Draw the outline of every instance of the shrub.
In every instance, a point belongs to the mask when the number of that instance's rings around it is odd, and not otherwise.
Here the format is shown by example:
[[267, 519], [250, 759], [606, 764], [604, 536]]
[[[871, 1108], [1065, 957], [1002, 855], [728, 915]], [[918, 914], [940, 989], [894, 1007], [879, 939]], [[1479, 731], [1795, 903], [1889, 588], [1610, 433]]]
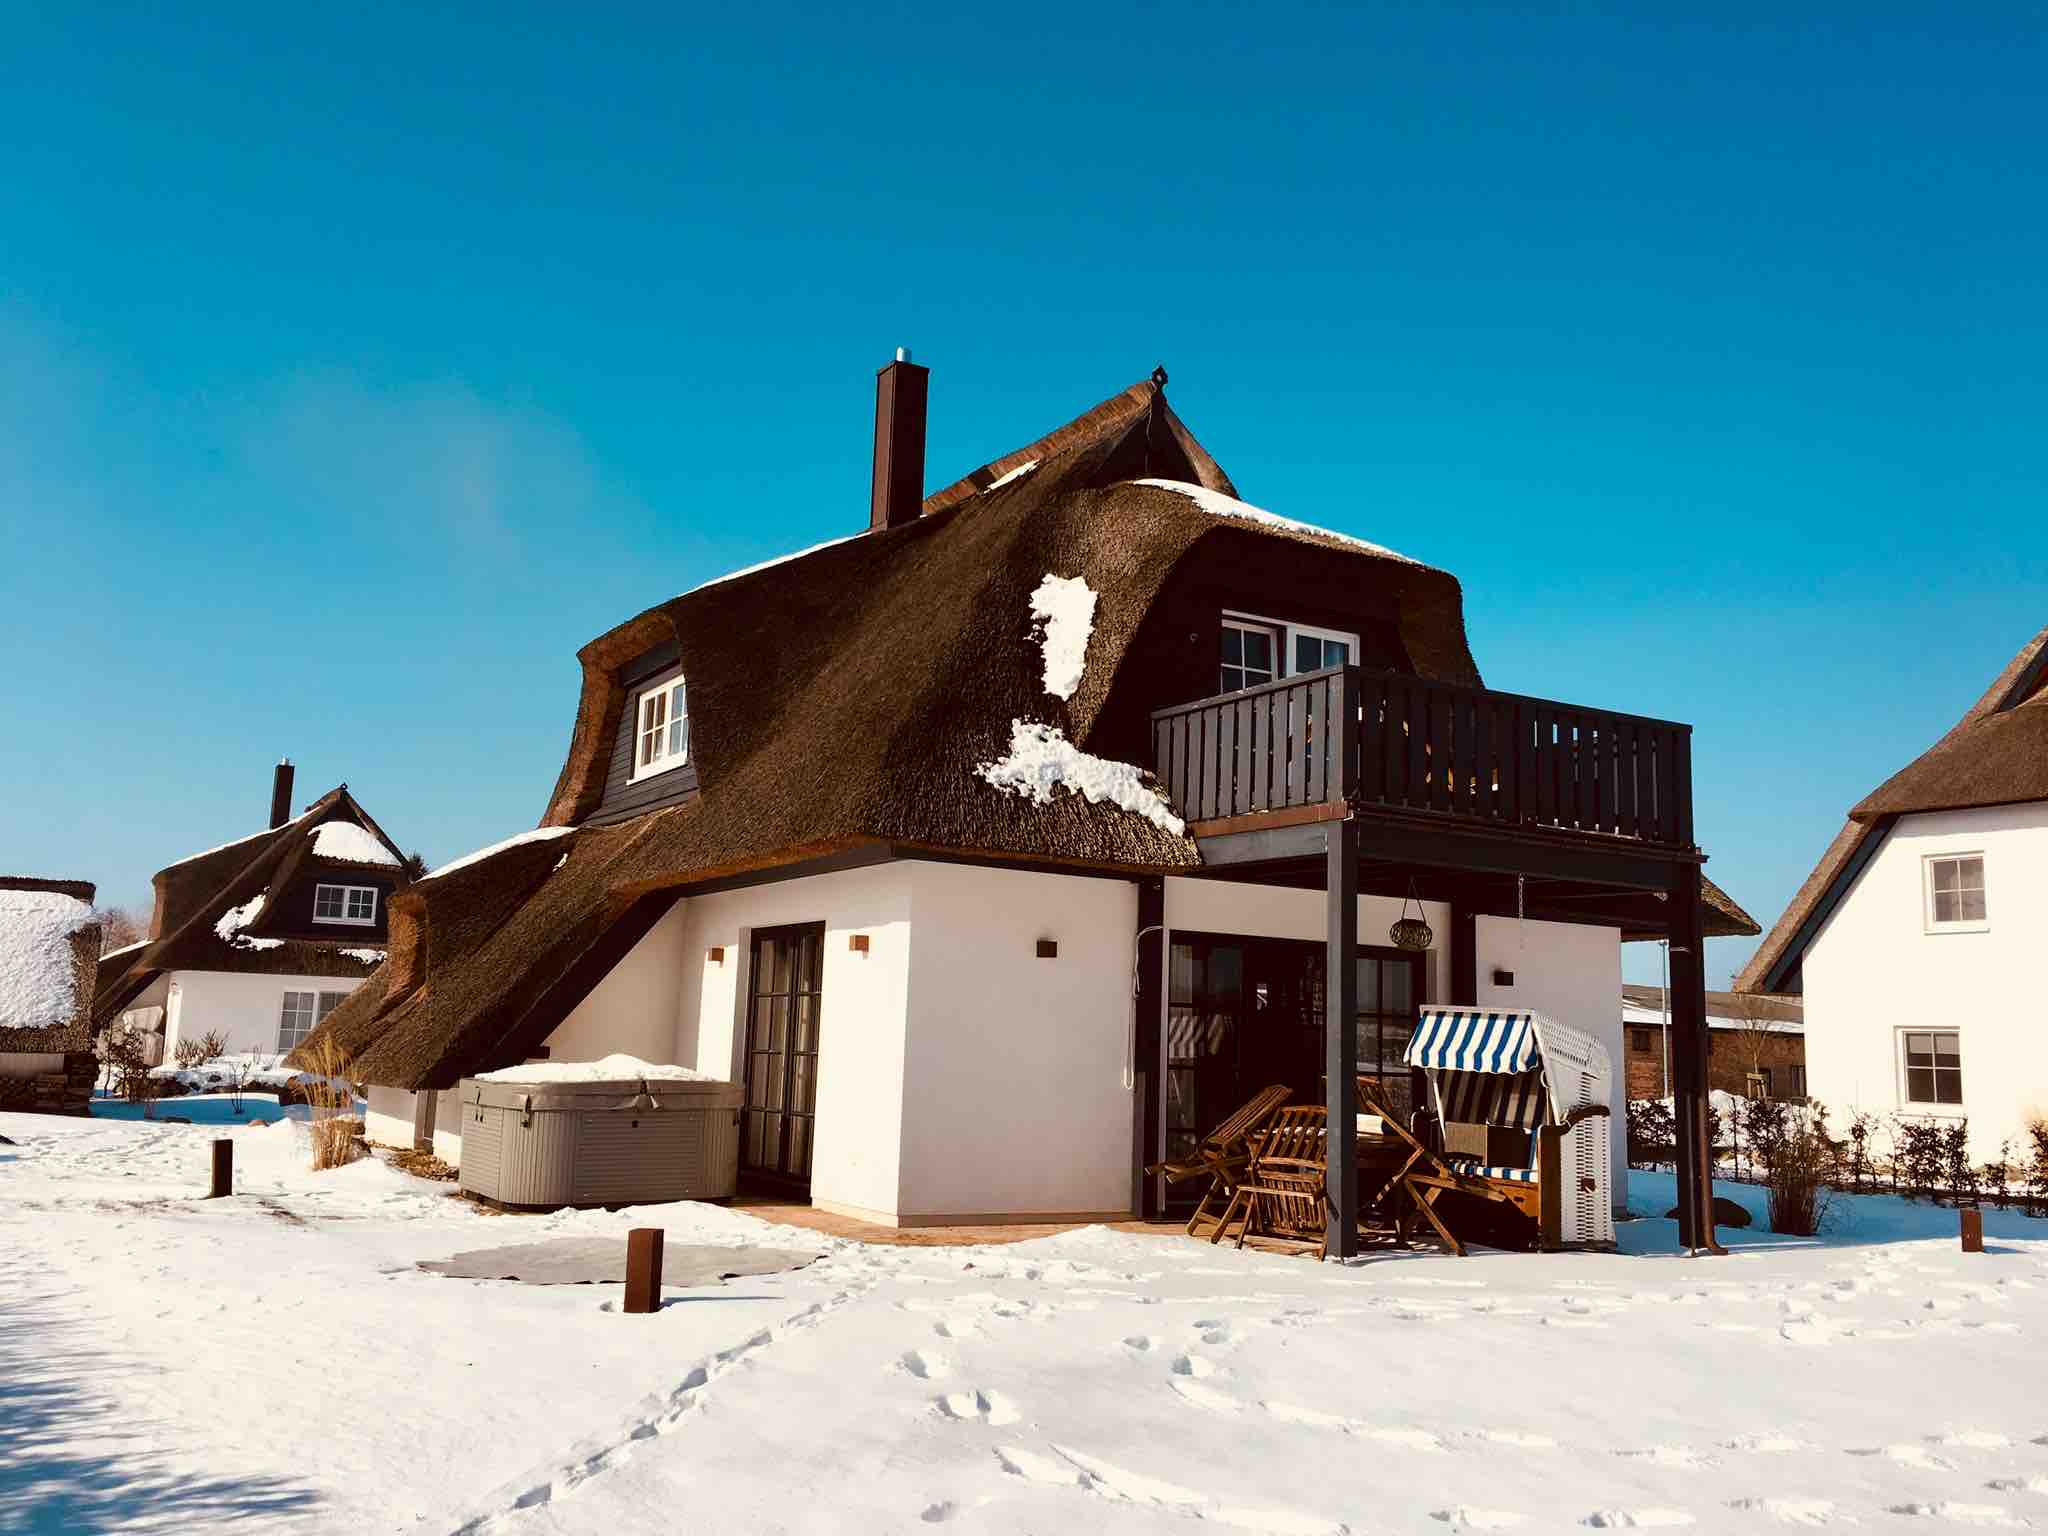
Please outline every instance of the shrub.
[[2028, 1128], [2031, 1156], [2026, 1169], [2026, 1195], [2030, 1210], [2037, 1215], [2048, 1211], [2048, 1121], [2036, 1119], [2029, 1123]]
[[1968, 1133], [1967, 1119], [1952, 1122], [1941, 1129], [1940, 1144], [1942, 1176], [1954, 1205], [1960, 1208], [1966, 1204], [1976, 1205], [1978, 1196], [1978, 1179], [1968, 1155]]
[[148, 1036], [125, 1025], [115, 1024], [103, 1031], [95, 1045], [95, 1053], [113, 1075], [115, 1090], [129, 1102], [146, 1104], [157, 1095], [160, 1083], [150, 1075]]
[[1871, 1143], [1877, 1124], [1877, 1118], [1866, 1111], [1858, 1111], [1848, 1123], [1844, 1166], [1852, 1191], [1861, 1192], [1867, 1178], [1875, 1188], [1876, 1170], [1872, 1155]]
[[1631, 1099], [1627, 1105], [1627, 1154], [1630, 1165], [1636, 1167], [1651, 1167], [1676, 1158], [1676, 1135], [1674, 1115], [1670, 1101], [1657, 1099]]
[[1938, 1122], [1900, 1115], [1895, 1122], [1893, 1167], [1894, 1187], [1908, 1198], [1937, 1199], [1947, 1170], [1948, 1158], [1942, 1126]]
[[1840, 1172], [1841, 1148], [1826, 1135], [1824, 1107], [1814, 1101], [1803, 1115], [1790, 1112], [1787, 1105], [1773, 1103], [1769, 1123], [1753, 1148], [1764, 1170], [1771, 1230], [1780, 1234], [1815, 1236], [1825, 1219], [1831, 1194], [1830, 1185]]
[[175, 1064], [181, 1068], [195, 1067], [219, 1057], [226, 1053], [227, 1041], [225, 1032], [215, 1029], [196, 1037], [181, 1039], [175, 1048], [174, 1055]]

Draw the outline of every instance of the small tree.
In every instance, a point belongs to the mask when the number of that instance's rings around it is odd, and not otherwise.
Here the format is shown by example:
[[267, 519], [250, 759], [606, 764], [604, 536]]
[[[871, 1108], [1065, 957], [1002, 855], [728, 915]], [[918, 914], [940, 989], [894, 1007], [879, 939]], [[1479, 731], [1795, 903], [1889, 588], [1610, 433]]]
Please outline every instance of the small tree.
[[147, 1115], [149, 1102], [156, 1096], [158, 1083], [150, 1074], [148, 1039], [142, 1032], [117, 1022], [104, 1030], [95, 1043], [95, 1053], [111, 1077], [114, 1090], [129, 1102], [143, 1104]]
[[243, 1098], [249, 1081], [256, 1069], [256, 1059], [247, 1052], [236, 1056], [222, 1058], [221, 1065], [224, 1081], [223, 1087], [229, 1099], [232, 1113], [238, 1116], [243, 1113]]
[[195, 1067], [222, 1056], [226, 1052], [227, 1038], [223, 1031], [215, 1029], [196, 1037], [183, 1038], [177, 1044], [174, 1054], [177, 1065], [182, 1068]]
[[1825, 1133], [1825, 1111], [1815, 1102], [1803, 1114], [1782, 1103], [1769, 1104], [1769, 1126], [1754, 1147], [1764, 1169], [1771, 1229], [1780, 1234], [1815, 1236], [1825, 1219], [1830, 1197], [1830, 1183], [1839, 1175], [1839, 1149]]
[[421, 853], [416, 850], [406, 856], [403, 866], [406, 874], [410, 880], [417, 880], [425, 877], [429, 872], [429, 865]]
[[1676, 1140], [1674, 1116], [1670, 1101], [1659, 1099], [1630, 1099], [1627, 1105], [1627, 1128], [1628, 1160], [1632, 1167], [1653, 1168], [1675, 1157]]
[[100, 906], [92, 910], [92, 920], [99, 925], [101, 954], [127, 947], [148, 937], [149, 918], [146, 910], [137, 907]]
[[1733, 1006], [1738, 1025], [1731, 1033], [1733, 1045], [1745, 1073], [1745, 1092], [1748, 1097], [1769, 1097], [1770, 1074], [1765, 1062], [1772, 1045], [1775, 1019], [1768, 999], [1759, 994], [1737, 993]]

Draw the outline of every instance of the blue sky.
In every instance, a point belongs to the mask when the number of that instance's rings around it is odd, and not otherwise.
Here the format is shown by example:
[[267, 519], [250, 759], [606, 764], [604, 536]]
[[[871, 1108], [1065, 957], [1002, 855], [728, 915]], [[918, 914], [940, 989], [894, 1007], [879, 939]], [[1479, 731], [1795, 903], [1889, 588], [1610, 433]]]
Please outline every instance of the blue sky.
[[[308, 795], [344, 778], [399, 840], [440, 861], [536, 821], [560, 763], [577, 688], [576, 647], [620, 619], [721, 571], [863, 525], [874, 369], [902, 344], [934, 368], [929, 472], [937, 485], [1167, 363], [1176, 406], [1253, 502], [1388, 543], [1462, 577], [1474, 650], [1491, 685], [1693, 721], [1701, 832], [1715, 877], [1768, 924], [1856, 799], [1941, 733], [2048, 614], [2041, 532], [2048, 481], [2048, 189], [2040, 87], [2048, 62], [2039, 7], [1717, 9], [1712, 23], [1580, 7], [911, 9], [772, 7], [740, 14], [362, 6], [315, 9], [0, 7], [0, 138], [0, 635], [0, 865], [98, 880], [105, 900], [142, 901], [155, 867], [256, 825], [275, 758], [290, 753]], [[1720, 941], [1710, 968], [1725, 977], [1748, 946]]]

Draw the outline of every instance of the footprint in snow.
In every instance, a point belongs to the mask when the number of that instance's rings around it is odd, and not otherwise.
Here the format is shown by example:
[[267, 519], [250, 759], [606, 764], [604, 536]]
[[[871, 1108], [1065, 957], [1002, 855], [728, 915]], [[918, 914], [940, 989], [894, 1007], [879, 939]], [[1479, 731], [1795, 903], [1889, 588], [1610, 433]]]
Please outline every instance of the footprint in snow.
[[1986, 1486], [1994, 1491], [2007, 1492], [2021, 1492], [2039, 1495], [2048, 1495], [2048, 1477], [2036, 1476], [1993, 1479]]
[[1998, 1432], [1978, 1429], [1963, 1429], [1950, 1432], [1938, 1442], [1945, 1447], [1957, 1449], [1995, 1450], [2011, 1448], [2013, 1442], [2009, 1437]]
[[1715, 1459], [1688, 1446], [1665, 1444], [1641, 1449], [1620, 1451], [1615, 1453], [1623, 1458], [1649, 1461], [1662, 1466], [1687, 1469], [1696, 1469], [1715, 1465]]
[[991, 1391], [973, 1390], [943, 1395], [934, 1401], [934, 1411], [943, 1417], [960, 1422], [983, 1423], [994, 1426], [1018, 1423], [1022, 1416], [1014, 1404], [1000, 1394]]
[[2001, 1506], [1948, 1500], [1933, 1502], [1916, 1502], [1890, 1507], [1889, 1513], [1905, 1516], [1923, 1516], [1971, 1526], [1997, 1528], [2024, 1528], [2029, 1522], [2013, 1515]]
[[1822, 1498], [1765, 1497], [1733, 1501], [1729, 1507], [1737, 1511], [1763, 1515], [1779, 1523], [1800, 1526], [1822, 1526], [1841, 1520], [1855, 1524], [1853, 1517], [1841, 1515], [1832, 1501]]
[[1810, 1448], [1807, 1442], [1789, 1435], [1754, 1434], [1741, 1436], [1721, 1442], [1722, 1449], [1733, 1451], [1760, 1454], [1789, 1454]]
[[1217, 1368], [1212, 1362], [1205, 1358], [1191, 1353], [1184, 1353], [1173, 1361], [1170, 1368], [1175, 1375], [1183, 1377], [1202, 1378], [1213, 1375]]
[[1122, 1345], [1136, 1353], [1149, 1353], [1157, 1349], [1161, 1341], [1156, 1336], [1142, 1335], [1130, 1335], [1121, 1340]]
[[898, 1362], [899, 1368], [919, 1380], [940, 1380], [952, 1373], [952, 1361], [940, 1352], [912, 1349], [904, 1354]]
[[1861, 1457], [1881, 1457], [1896, 1464], [1917, 1470], [1947, 1472], [1955, 1470], [1953, 1463], [1932, 1453], [1922, 1446], [1908, 1442], [1880, 1447], [1852, 1449], [1849, 1454]]
[[1525, 1516], [1517, 1512], [1482, 1508], [1468, 1505], [1460, 1505], [1430, 1512], [1432, 1518], [1450, 1525], [1455, 1529], [1484, 1530], [1506, 1530], [1524, 1523]]
[[1688, 1512], [1672, 1508], [1648, 1507], [1649, 1508], [1600, 1510], [1586, 1516], [1581, 1523], [1585, 1526], [1596, 1529], [1664, 1528], [1688, 1526], [1695, 1523], [1695, 1518]]
[[920, 1518], [925, 1523], [944, 1523], [951, 1520], [957, 1512], [957, 1506], [949, 1501], [938, 1501], [927, 1506], [922, 1512]]

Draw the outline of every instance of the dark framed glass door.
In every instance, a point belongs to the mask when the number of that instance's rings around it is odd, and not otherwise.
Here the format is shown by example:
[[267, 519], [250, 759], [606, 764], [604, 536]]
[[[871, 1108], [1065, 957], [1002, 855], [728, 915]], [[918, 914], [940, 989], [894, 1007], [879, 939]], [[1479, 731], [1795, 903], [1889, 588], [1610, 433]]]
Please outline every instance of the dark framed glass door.
[[816, 1105], [824, 923], [756, 930], [751, 940], [744, 1101], [739, 1162], [744, 1175], [807, 1191], [811, 1175]]
[[[1325, 948], [1318, 942], [1174, 931], [1170, 948], [1162, 1089], [1162, 1121], [1167, 1159], [1189, 1155], [1202, 1137], [1268, 1083], [1285, 1083], [1297, 1102], [1322, 1103], [1325, 1097]], [[1414, 1076], [1402, 1060], [1424, 997], [1424, 955], [1382, 947], [1357, 947], [1359, 1070], [1385, 1082], [1392, 1108], [1407, 1115], [1414, 1101]], [[1169, 1204], [1191, 1203], [1201, 1192], [1196, 1181], [1163, 1191]]]

